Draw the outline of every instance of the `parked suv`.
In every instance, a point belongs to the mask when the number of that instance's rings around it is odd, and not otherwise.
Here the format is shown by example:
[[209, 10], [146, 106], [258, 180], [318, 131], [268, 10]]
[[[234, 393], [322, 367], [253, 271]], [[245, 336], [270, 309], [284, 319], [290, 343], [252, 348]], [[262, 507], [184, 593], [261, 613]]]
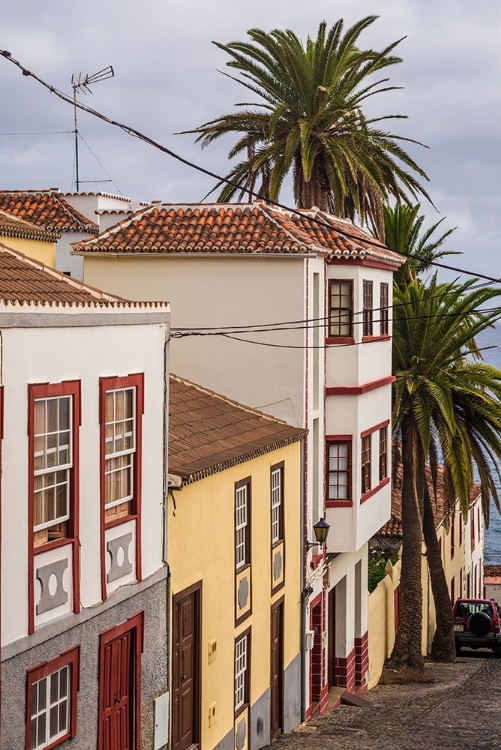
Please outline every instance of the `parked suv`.
[[453, 607], [456, 655], [460, 653], [461, 647], [466, 646], [474, 649], [481, 648], [491, 648], [495, 657], [501, 658], [501, 612], [499, 606], [494, 600], [482, 599], [458, 599]]

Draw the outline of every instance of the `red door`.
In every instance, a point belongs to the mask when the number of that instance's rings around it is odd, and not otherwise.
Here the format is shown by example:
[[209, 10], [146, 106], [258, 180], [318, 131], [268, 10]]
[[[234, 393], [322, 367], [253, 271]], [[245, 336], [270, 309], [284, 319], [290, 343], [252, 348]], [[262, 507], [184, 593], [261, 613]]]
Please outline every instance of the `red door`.
[[200, 597], [200, 585], [198, 584], [175, 596], [173, 600], [173, 646], [172, 693], [172, 743], [173, 750], [188, 750], [188, 748], [197, 747], [199, 740], [199, 683]]
[[99, 750], [134, 750], [139, 747], [140, 663], [140, 630], [142, 630], [142, 617], [139, 615], [121, 625], [101, 634], [99, 678]]

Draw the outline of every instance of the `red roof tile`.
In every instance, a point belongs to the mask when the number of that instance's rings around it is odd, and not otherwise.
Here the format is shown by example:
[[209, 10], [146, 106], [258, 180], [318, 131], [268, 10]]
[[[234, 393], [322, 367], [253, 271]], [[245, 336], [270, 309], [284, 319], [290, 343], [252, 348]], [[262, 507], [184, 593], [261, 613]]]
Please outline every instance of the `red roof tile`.
[[[402, 536], [402, 509], [401, 502], [402, 468], [400, 464], [398, 471], [397, 476], [392, 479], [392, 514], [390, 520], [378, 531], [378, 535], [385, 536]], [[427, 466], [427, 474], [434, 512], [435, 524], [437, 527], [442, 523], [446, 511], [445, 502], [443, 467], [439, 467], [437, 482], [437, 491], [435, 496], [432, 484], [431, 473]], [[477, 500], [480, 493], [480, 484], [474, 484], [471, 489], [469, 503], [470, 507]]]
[[289, 426], [285, 423], [176, 376], [171, 375], [170, 380], [169, 405], [169, 473], [178, 475], [191, 482], [220, 471], [296, 441], [306, 434], [305, 430]]
[[59, 238], [61, 234], [54, 232], [50, 232], [43, 228], [0, 209], [0, 235], [4, 236], [24, 238], [55, 243]]
[[[325, 214], [317, 209], [301, 210], [300, 216], [258, 201], [252, 204], [151, 205], [93, 238], [74, 244], [74, 250], [79, 253], [173, 254], [177, 253], [280, 254], [321, 254], [334, 259], [358, 259], [365, 258], [385, 263], [395, 268], [402, 264], [403, 259], [350, 222]], [[315, 223], [315, 218], [323, 224]]]
[[20, 218], [28, 221], [51, 232], [83, 232], [95, 234], [99, 231], [98, 225], [86, 217], [70, 205], [57, 190], [26, 190], [16, 191], [0, 190], [0, 208]]
[[0, 304], [66, 306], [70, 305], [124, 308], [169, 308], [167, 303], [151, 303], [131, 302], [114, 295], [108, 294], [67, 276], [29, 257], [6, 246], [0, 242]]

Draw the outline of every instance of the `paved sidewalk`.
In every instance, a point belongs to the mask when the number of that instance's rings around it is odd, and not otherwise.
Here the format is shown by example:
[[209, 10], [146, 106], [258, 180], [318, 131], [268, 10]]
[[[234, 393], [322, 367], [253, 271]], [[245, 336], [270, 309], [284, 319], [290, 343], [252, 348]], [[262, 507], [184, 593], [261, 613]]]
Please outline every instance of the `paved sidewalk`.
[[460, 658], [453, 664], [426, 664], [426, 673], [435, 680], [431, 683], [412, 685], [378, 685], [365, 696], [373, 706], [365, 708], [342, 706], [327, 714], [297, 728], [294, 732], [279, 739], [273, 744], [273, 750], [493, 750], [501, 747], [501, 659], [493, 659], [491, 652], [474, 652]]

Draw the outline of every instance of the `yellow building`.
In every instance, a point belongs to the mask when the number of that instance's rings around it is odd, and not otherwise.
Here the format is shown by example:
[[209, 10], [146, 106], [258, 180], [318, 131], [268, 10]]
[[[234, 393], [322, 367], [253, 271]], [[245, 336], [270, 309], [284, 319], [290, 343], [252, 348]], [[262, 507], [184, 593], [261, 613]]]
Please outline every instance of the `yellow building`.
[[[479, 485], [473, 485], [470, 495], [468, 514], [463, 518], [458, 501], [450, 516], [446, 516], [443, 480], [443, 470], [438, 474], [437, 495], [434, 504], [434, 518], [444, 571], [452, 603], [461, 597], [482, 597], [483, 556], [484, 544], [484, 520], [482, 510], [482, 498]], [[393, 649], [399, 614], [399, 593], [401, 562], [399, 558], [394, 566], [389, 560], [386, 565], [386, 575], [369, 597], [369, 688], [374, 687], [379, 681], [385, 660], [389, 657]], [[424, 543], [421, 578], [423, 596], [422, 623], [422, 653], [427, 656], [430, 652], [436, 626], [435, 608]], [[375, 540], [381, 542], [386, 549], [400, 547], [402, 540], [401, 505], [400, 491], [393, 488], [392, 497], [392, 518], [379, 532]]]
[[60, 236], [58, 233], [48, 231], [6, 211], [0, 209], [0, 242], [15, 250], [24, 254], [29, 257], [41, 262], [50, 267], [55, 268], [56, 262], [56, 243]]
[[267, 745], [277, 733], [289, 731], [301, 721], [301, 669], [300, 632], [302, 479], [301, 474], [301, 443], [305, 432], [177, 377], [170, 376], [169, 447], [168, 557], [172, 592], [171, 651], [172, 668], [171, 747], [176, 750], [197, 746], [202, 750], [249, 750]]

